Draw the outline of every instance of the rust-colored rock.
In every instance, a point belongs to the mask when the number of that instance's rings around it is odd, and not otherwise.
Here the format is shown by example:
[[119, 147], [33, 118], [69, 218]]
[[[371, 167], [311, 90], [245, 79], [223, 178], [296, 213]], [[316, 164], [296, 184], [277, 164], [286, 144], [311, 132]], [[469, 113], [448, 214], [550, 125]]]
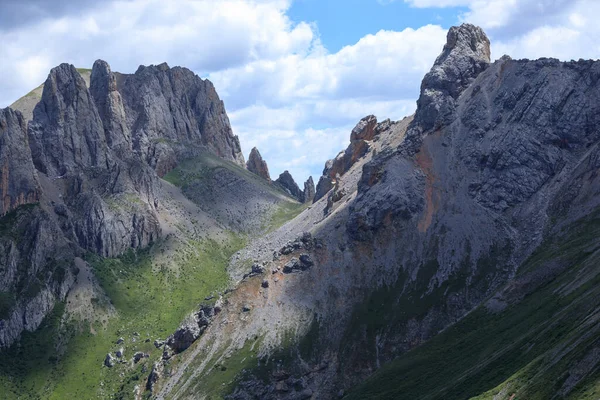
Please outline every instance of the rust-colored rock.
[[263, 178], [269, 182], [271, 182], [271, 180], [267, 164], [263, 159], [260, 153], [255, 146], [251, 151], [248, 160], [246, 164], [246, 168], [251, 172]]

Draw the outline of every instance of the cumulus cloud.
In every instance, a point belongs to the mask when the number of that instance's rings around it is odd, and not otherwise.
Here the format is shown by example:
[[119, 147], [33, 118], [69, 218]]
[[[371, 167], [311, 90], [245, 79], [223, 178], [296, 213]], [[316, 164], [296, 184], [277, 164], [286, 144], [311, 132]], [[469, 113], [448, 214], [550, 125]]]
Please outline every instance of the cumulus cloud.
[[[299, 53], [309, 48], [314, 38], [314, 32], [306, 22], [293, 25], [284, 13], [290, 4], [286, 1], [203, 0], [185, 1], [133, 0], [105, 2], [102, 7], [91, 8], [82, 14], [65, 14], [55, 18], [42, 18], [33, 26], [28, 25], [0, 31], [0, 41], [3, 45], [3, 57], [0, 63], [0, 73], [8, 79], [0, 85], [0, 103], [4, 104], [20, 95], [24, 87], [33, 87], [42, 82], [50, 68], [62, 62], [68, 62], [80, 66], [91, 66], [95, 59], [100, 58], [107, 60], [115, 70], [133, 71], [141, 64], [160, 63], [167, 60], [170, 64], [184, 65], [202, 74], [243, 64], [251, 61], [276, 59], [282, 55]], [[28, 68], [22, 68], [22, 64], [30, 64], [30, 60], [36, 61]]]
[[590, 16], [597, 15], [600, 10], [600, 3], [595, 0], [403, 0], [413, 7], [425, 8], [466, 7], [468, 10], [458, 15], [460, 20], [481, 26], [492, 40], [492, 53], [495, 58], [507, 53], [515, 58], [526, 58], [553, 57], [565, 60], [584, 58], [598, 59], [600, 52], [600, 48], [596, 39], [600, 34], [600, 29]]
[[287, 55], [275, 60], [258, 60], [238, 67], [212, 73], [208, 76], [222, 92], [229, 110], [233, 128], [240, 135], [246, 155], [252, 147], [257, 146], [273, 172], [287, 169], [299, 180], [306, 179], [308, 172], [318, 177], [325, 161], [347, 146], [351, 129], [358, 120], [368, 114], [375, 114], [381, 119], [386, 118], [399, 119], [413, 112], [421, 80], [440, 51], [447, 33], [441, 27], [429, 25], [416, 30], [408, 28], [400, 32], [382, 31], [364, 37], [356, 43], [345, 47], [336, 53], [328, 54], [317, 41], [305, 55]]
[[[334, 156], [347, 145], [350, 131], [358, 120], [369, 113], [382, 118], [399, 119], [413, 112], [421, 80], [442, 48], [446, 33], [440, 26], [428, 25], [415, 29], [374, 32], [332, 54], [321, 42], [317, 25], [305, 22], [292, 22], [287, 14], [293, 0], [114, 0], [100, 3], [84, 0], [67, 6], [57, 0], [0, 1], [0, 41], [3, 45], [3, 56], [0, 61], [0, 106], [6, 106], [44, 81], [49, 69], [63, 61], [88, 68], [98, 58], [106, 59], [116, 71], [134, 72], [140, 64], [156, 64], [166, 61], [171, 65], [182, 65], [213, 81], [227, 108], [235, 133], [239, 135], [245, 155], [256, 145], [267, 161], [274, 177], [287, 168], [300, 182], [310, 174], [318, 176], [326, 159]], [[506, 53], [517, 58], [557, 57], [562, 59], [598, 57], [600, 29], [591, 17], [600, 11], [600, 4], [593, 0], [397, 0], [413, 7], [458, 7], [456, 21], [468, 21], [482, 26], [491, 38], [494, 58]], [[381, 5], [395, 0], [378, 0]], [[25, 18], [13, 18], [16, 11]]]
[[334, 156], [347, 145], [351, 128], [361, 117], [370, 114], [398, 119], [412, 112], [422, 76], [428, 70], [443, 44], [445, 33], [439, 26], [430, 26], [398, 32], [382, 31], [368, 35], [332, 54], [321, 44], [317, 27], [307, 22], [293, 23], [286, 14], [291, 4], [288, 0], [208, 0], [178, 1], [138, 0], [105, 2], [102, 7], [96, 7], [90, 2], [84, 2], [72, 9], [52, 8], [48, 3], [36, 0], [26, 0], [27, 9], [36, 9], [37, 16], [30, 25], [1, 26], [0, 40], [4, 45], [4, 56], [0, 61], [0, 75], [11, 78], [0, 81], [0, 106], [6, 106], [44, 81], [49, 69], [64, 61], [80, 67], [89, 67], [98, 57], [107, 60], [115, 71], [132, 72], [141, 64], [155, 64], [166, 61], [171, 65], [183, 65], [212, 80], [226, 105], [235, 133], [239, 134], [245, 155], [254, 146], [258, 146], [275, 176], [287, 168], [300, 182], [311, 174], [319, 175], [325, 161]]

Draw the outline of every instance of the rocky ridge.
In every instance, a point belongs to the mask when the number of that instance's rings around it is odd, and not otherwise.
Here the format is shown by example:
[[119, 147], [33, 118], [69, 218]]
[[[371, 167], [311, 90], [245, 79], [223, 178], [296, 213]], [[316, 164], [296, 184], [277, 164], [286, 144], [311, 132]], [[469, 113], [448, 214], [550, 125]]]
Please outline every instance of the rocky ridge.
[[116, 257], [129, 249], [144, 248], [164, 235], [161, 225], [161, 199], [165, 199], [159, 175], [164, 175], [184, 159], [208, 151], [239, 165], [244, 166], [238, 139], [233, 135], [222, 103], [210, 82], [203, 80], [184, 68], [170, 68], [166, 65], [142, 67], [133, 75], [114, 74], [106, 62], [98, 60], [91, 71], [88, 84], [71, 64], [63, 64], [51, 70], [33, 112], [32, 120], [27, 123], [21, 113], [8, 108], [0, 111], [0, 151], [2, 195], [2, 214], [10, 214], [0, 238], [0, 257], [5, 260], [2, 311], [0, 323], [0, 347], [7, 347], [25, 330], [35, 330], [57, 301], [63, 301], [77, 280], [76, 256], [89, 252], [105, 257]]
[[[415, 116], [398, 122], [384, 121], [380, 126], [369, 116], [359, 122], [348, 149], [326, 164], [315, 204], [279, 230], [241, 250], [231, 261], [230, 273], [240, 284], [227, 300], [229, 304], [188, 354], [183, 353], [181, 368], [165, 382], [158, 397], [194, 393], [202, 383], [193, 380], [205, 371], [192, 361], [201, 354], [229, 354], [252, 337], [261, 339], [257, 357], [260, 365], [242, 373], [230, 399], [339, 398], [385, 364], [414, 350], [472, 313], [496, 313], [500, 319], [525, 297], [521, 292], [533, 293], [552, 279], [569, 265], [553, 259], [530, 266], [527, 261], [546, 239], [560, 236], [599, 206], [594, 168], [599, 136], [597, 120], [599, 63], [594, 61], [562, 62], [553, 59], [513, 60], [506, 56], [490, 64], [488, 39], [481, 29], [467, 24], [450, 29], [444, 50], [424, 79]], [[590, 366], [597, 364], [594, 345], [582, 337], [572, 365], [587, 365], [583, 375], [563, 366], [562, 375], [574, 377], [560, 395], [565, 397], [593, 377]], [[473, 391], [470, 380], [449, 380], [448, 386], [433, 386], [441, 397], [446, 389], [453, 399], [460, 388]], [[265, 268], [263, 275], [243, 279], [244, 260], [250, 257]], [[308, 250], [290, 244], [290, 238], [302, 237], [308, 231], [321, 245]], [[280, 351], [282, 341], [277, 332], [296, 332], [297, 344]], [[470, 364], [465, 374], [475, 382], [487, 366]], [[230, 348], [216, 339], [226, 329], [233, 341]], [[315, 264], [306, 269], [299, 261], [303, 253]], [[512, 399], [516, 390], [497, 393], [499, 399]], [[583, 278], [589, 290], [597, 272]], [[519, 268], [529, 268], [530, 275], [518, 277]], [[573, 287], [575, 277], [568, 276], [564, 287]], [[252, 316], [236, 318], [242, 307]], [[588, 239], [591, 252], [597, 247], [596, 239]], [[522, 383], [521, 390], [532, 390], [532, 383]], [[591, 306], [581, 316], [589, 321]], [[354, 398], [369, 398], [368, 392], [362, 392]], [[558, 345], [547, 357], [565, 348]], [[593, 332], [600, 328], [595, 322]]]

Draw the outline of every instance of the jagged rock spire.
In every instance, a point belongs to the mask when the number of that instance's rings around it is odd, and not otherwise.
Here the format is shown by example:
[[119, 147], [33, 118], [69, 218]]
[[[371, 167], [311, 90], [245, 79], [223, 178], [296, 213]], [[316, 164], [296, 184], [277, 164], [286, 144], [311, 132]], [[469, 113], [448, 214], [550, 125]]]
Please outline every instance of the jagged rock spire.
[[306, 182], [304, 184], [304, 203], [311, 203], [313, 200], [315, 196], [315, 185], [312, 176], [310, 176]]
[[300, 202], [304, 202], [304, 193], [299, 187], [290, 173], [286, 170], [279, 176], [275, 183]]
[[267, 164], [263, 159], [260, 153], [255, 146], [251, 151], [246, 166], [249, 171], [263, 178], [269, 182], [271, 182], [271, 180]]
[[90, 92], [94, 99], [104, 126], [107, 144], [112, 148], [118, 151], [126, 151], [131, 150], [131, 137], [129, 129], [126, 123], [126, 117], [122, 99], [117, 87], [116, 77], [112, 72], [108, 63], [102, 60], [97, 60], [93, 65], [90, 82]]

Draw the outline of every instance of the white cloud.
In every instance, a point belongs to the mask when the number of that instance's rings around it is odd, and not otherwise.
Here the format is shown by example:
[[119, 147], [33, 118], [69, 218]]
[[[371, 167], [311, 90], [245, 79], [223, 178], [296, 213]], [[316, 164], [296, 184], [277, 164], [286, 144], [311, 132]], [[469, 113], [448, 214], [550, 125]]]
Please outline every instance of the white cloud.
[[[106, 59], [116, 71], [134, 72], [139, 64], [155, 64], [166, 61], [171, 65], [183, 65], [211, 79], [225, 102], [235, 133], [239, 135], [245, 155], [256, 145], [268, 163], [273, 177], [288, 168], [300, 184], [311, 173], [317, 179], [326, 159], [334, 156], [347, 145], [351, 128], [362, 116], [375, 113], [380, 120], [386, 118], [399, 119], [413, 112], [421, 80], [440, 51], [445, 39], [446, 31], [435, 24], [399, 31], [381, 31], [368, 35], [332, 54], [321, 43], [317, 26], [306, 22], [293, 23], [287, 15], [292, 0], [114, 0], [84, 10], [60, 16], [47, 14], [28, 24], [0, 27], [3, 56], [0, 60], [0, 106], [5, 106], [43, 82], [50, 68], [64, 61], [87, 68], [98, 58]], [[444, 8], [461, 6], [467, 9], [456, 19], [477, 24], [484, 28], [492, 40], [493, 56], [498, 57], [505, 53], [517, 58], [557, 57], [563, 59], [580, 58], [598, 58], [600, 29], [590, 16], [600, 14], [600, 3], [594, 0], [402, 0], [410, 6]], [[382, 5], [394, 0], [378, 0]]]
[[441, 49], [445, 36], [443, 28], [431, 25], [399, 32], [382, 31], [369, 35], [331, 55], [321, 44], [316, 26], [303, 22], [293, 24], [286, 14], [291, 1], [273, 0], [204, 0], [184, 1], [134, 0], [109, 2], [103, 7], [88, 8], [85, 13], [73, 13], [59, 17], [41, 19], [32, 25], [22, 25], [10, 30], [0, 30], [0, 42], [6, 43], [0, 63], [0, 74], [11, 79], [0, 81], [0, 106], [7, 105], [44, 81], [49, 69], [65, 61], [80, 67], [89, 67], [97, 57], [108, 61], [115, 71], [132, 72], [141, 64], [155, 64], [166, 61], [171, 65], [183, 65], [211, 79], [225, 102], [235, 133], [239, 134], [245, 155], [256, 145], [268, 163], [274, 177], [287, 168], [300, 183], [311, 173], [317, 179], [326, 160], [334, 156], [347, 145], [351, 128], [359, 119], [368, 114], [399, 119], [413, 111], [421, 79]]
[[[316, 39], [305, 55], [287, 55], [275, 60], [258, 60], [238, 67], [212, 73], [208, 76], [224, 96], [235, 133], [239, 133], [245, 155], [256, 145], [267, 162], [274, 177], [287, 168], [298, 181], [306, 179], [308, 170], [318, 179], [326, 159], [333, 157], [348, 144], [351, 129], [364, 115], [373, 114], [381, 118], [399, 119], [413, 112], [422, 77], [428, 70], [444, 44], [446, 32], [438, 26], [428, 25], [416, 30], [406, 29], [400, 32], [383, 31], [364, 37], [355, 44], [345, 47], [335, 54], [328, 54]], [[302, 158], [302, 154], [311, 156]]]
[[[11, 30], [0, 30], [0, 41], [3, 45], [3, 56], [0, 62], [0, 72], [6, 77], [16, 77], [16, 79], [6, 79], [0, 86], [0, 104], [4, 105], [20, 96], [25, 88], [35, 86], [44, 80], [49, 68], [63, 62], [69, 62], [79, 66], [91, 66], [95, 59], [100, 58], [107, 60], [115, 70], [134, 71], [138, 65], [167, 61], [174, 65], [182, 65], [204, 74], [212, 71], [240, 65], [251, 61], [276, 59], [283, 55], [299, 53], [308, 50], [314, 39], [311, 27], [305, 23], [293, 25], [284, 12], [290, 6], [288, 1], [200, 0], [188, 1], [136, 0], [107, 2], [104, 7], [90, 9], [85, 16], [77, 15], [64, 16], [56, 19], [42, 19], [34, 25], [24, 25]], [[44, 72], [22, 74], [19, 67], [33, 56], [44, 58]]]
[[584, 58], [597, 59], [600, 55], [600, 47], [597, 43], [597, 39], [600, 35], [600, 26], [587, 16], [596, 15], [600, 12], [600, 3], [596, 0], [404, 0], [409, 6], [424, 8], [466, 7], [467, 11], [459, 15], [459, 20], [481, 26], [492, 40], [492, 54], [496, 59], [506, 53], [514, 58], [526, 58], [553, 57], [565, 60]]

